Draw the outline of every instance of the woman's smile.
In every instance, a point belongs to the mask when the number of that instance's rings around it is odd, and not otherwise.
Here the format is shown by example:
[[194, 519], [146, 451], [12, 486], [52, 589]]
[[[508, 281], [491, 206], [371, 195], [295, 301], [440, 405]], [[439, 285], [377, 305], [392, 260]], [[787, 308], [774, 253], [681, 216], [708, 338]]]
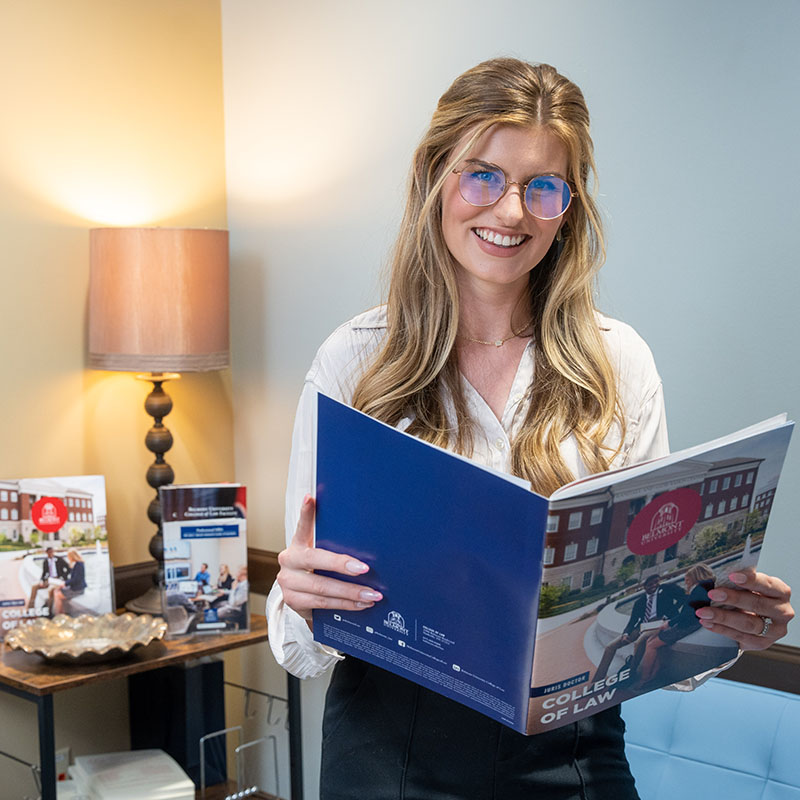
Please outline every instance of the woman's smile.
[[512, 235], [506, 234], [491, 228], [474, 228], [473, 231], [482, 241], [504, 249], [517, 248], [529, 238], [526, 234], [516, 234]]

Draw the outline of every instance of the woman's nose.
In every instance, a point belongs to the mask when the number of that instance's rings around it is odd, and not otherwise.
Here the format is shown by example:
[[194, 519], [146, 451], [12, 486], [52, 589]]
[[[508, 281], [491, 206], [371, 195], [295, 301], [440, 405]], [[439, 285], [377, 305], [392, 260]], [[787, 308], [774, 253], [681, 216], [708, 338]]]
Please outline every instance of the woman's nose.
[[524, 217], [524, 200], [522, 192], [522, 187], [514, 183], [509, 183], [504, 194], [495, 205], [495, 214], [502, 223], [509, 226], [520, 222]]

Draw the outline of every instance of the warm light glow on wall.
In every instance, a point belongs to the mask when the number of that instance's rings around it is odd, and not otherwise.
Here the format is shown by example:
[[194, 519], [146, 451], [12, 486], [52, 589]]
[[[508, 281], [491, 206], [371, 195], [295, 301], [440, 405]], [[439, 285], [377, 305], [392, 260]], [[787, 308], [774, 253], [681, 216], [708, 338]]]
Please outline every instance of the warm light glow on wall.
[[[41, 161], [32, 168], [32, 160], [25, 157], [12, 163], [0, 161], [0, 168], [12, 182], [16, 182], [21, 191], [61, 210], [86, 220], [87, 225], [140, 226], [155, 224], [213, 201], [213, 187], [198, 181], [186, 180], [183, 174], [179, 180], [164, 179], [165, 170], [159, 171], [150, 159], [144, 165], [129, 152], [127, 162], [119, 162], [115, 154], [95, 152], [85, 161], [73, 160], [68, 165], [56, 164], [60, 168], [51, 170]], [[27, 164], [26, 170], [18, 169], [18, 164]], [[101, 165], [105, 159], [109, 165], [107, 169]]]
[[55, 146], [52, 126], [44, 119], [33, 125], [28, 117], [25, 125], [8, 123], [0, 135], [0, 172], [23, 193], [96, 224], [105, 225], [149, 225], [210, 203], [219, 195], [220, 176], [211, 170], [198, 168], [194, 146], [179, 147], [163, 140], [159, 141], [151, 131], [137, 129], [146, 127], [128, 110], [130, 129], [123, 133], [78, 115], [71, 116], [67, 130], [59, 132]]
[[[283, 18], [294, 19], [294, 12], [278, 3], [263, 3], [250, 6], [247, 32], [236, 30], [233, 38], [225, 38], [225, 46], [236, 50], [225, 57], [225, 116], [228, 159], [226, 164], [229, 200], [243, 205], [250, 204], [269, 211], [271, 220], [297, 219], [298, 207], [307, 218], [318, 218], [333, 209], [340, 209], [353, 184], [353, 173], [364, 174], [364, 182], [357, 187], [367, 198], [372, 188], [370, 169], [377, 162], [387, 143], [375, 135], [370, 112], [382, 88], [369, 81], [370, 66], [365, 64], [358, 48], [332, 46], [328, 29], [311, 26], [304, 32], [304, 46], [298, 49], [295, 38], [285, 36]], [[333, 4], [329, 12], [320, 8], [314, 12], [336, 14], [341, 27], [340, 9]], [[336, 48], [336, 65], [326, 63], [325, 54]]]
[[[319, 206], [337, 202], [334, 190], [338, 182], [348, 175], [363, 156], [359, 151], [357, 131], [346, 124], [348, 117], [340, 99], [329, 98], [320, 109], [317, 99], [314, 109], [304, 105], [302, 91], [296, 95], [285, 94], [269, 104], [249, 106], [250, 113], [246, 122], [237, 127], [234, 121], [227, 129], [237, 132], [236, 159], [227, 161], [228, 182], [237, 201], [286, 207], [298, 201], [313, 198]], [[325, 125], [325, 119], [336, 120], [336, 125]], [[315, 213], [313, 206], [306, 209], [309, 214]]]
[[0, 129], [0, 184], [37, 204], [65, 211], [93, 225], [162, 225], [219, 203], [220, 186], [224, 186], [223, 121], [219, 113], [222, 97], [218, 9], [207, 2], [195, 9], [167, 12], [162, 3], [146, 0], [132, 4], [100, 3], [93, 0], [75, 0], [69, 3], [4, 4], [3, 9], [4, 42], [0, 57], [4, 107], [15, 111], [5, 114]]

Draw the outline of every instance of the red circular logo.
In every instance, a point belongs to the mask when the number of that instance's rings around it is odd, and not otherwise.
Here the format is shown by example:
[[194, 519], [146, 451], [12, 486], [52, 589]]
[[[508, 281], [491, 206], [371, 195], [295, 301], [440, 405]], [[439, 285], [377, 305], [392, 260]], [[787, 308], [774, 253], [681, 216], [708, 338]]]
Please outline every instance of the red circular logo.
[[650, 502], [636, 515], [627, 532], [627, 547], [636, 555], [648, 555], [662, 551], [675, 544], [689, 533], [699, 517], [702, 505], [700, 495], [692, 489], [680, 488], [660, 495]]
[[66, 522], [68, 517], [68, 513], [63, 501], [55, 497], [43, 497], [34, 503], [32, 510], [32, 520], [37, 529], [46, 533], [52, 533], [58, 531]]

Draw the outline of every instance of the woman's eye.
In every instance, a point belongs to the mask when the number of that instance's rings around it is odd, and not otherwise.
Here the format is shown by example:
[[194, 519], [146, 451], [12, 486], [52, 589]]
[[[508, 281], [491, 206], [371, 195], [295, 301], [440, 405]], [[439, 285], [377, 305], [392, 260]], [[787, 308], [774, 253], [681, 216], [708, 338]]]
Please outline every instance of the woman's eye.
[[476, 182], [481, 183], [491, 184], [500, 182], [500, 177], [496, 172], [483, 170], [481, 171], [474, 171], [470, 172], [470, 179]]
[[556, 191], [557, 187], [554, 181], [548, 177], [539, 177], [533, 179], [531, 182], [531, 187], [539, 192], [545, 192]]

